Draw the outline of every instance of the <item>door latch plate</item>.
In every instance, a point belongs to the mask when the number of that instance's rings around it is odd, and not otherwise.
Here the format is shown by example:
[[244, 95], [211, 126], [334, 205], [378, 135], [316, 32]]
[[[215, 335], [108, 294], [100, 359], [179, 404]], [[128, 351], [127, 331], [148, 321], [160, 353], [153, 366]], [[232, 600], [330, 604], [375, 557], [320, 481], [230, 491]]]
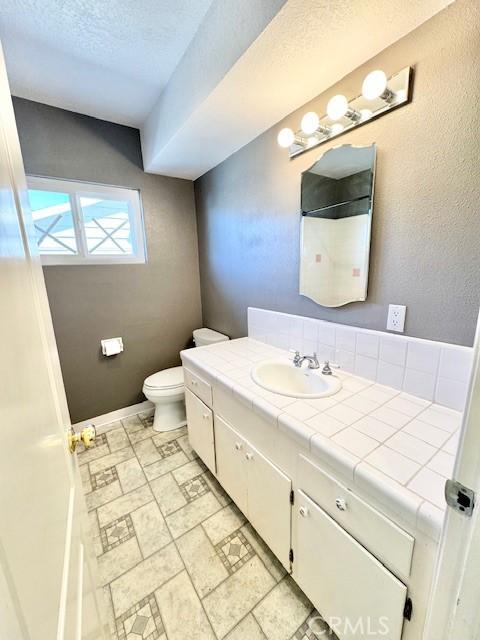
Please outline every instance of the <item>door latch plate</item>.
[[471, 518], [475, 504], [475, 492], [467, 487], [455, 480], [450, 479], [446, 481], [445, 488], [445, 498], [448, 505], [452, 508], [466, 516]]

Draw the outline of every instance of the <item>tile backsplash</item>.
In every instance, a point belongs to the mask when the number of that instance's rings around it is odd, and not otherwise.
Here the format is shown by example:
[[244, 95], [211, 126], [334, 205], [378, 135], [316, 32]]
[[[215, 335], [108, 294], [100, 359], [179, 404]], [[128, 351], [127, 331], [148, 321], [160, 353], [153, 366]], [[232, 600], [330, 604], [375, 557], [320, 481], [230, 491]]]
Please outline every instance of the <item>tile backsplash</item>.
[[317, 353], [320, 360], [329, 360], [340, 365], [342, 369], [448, 407], [463, 411], [467, 394], [473, 358], [472, 348], [353, 327], [310, 318], [255, 308], [248, 308], [248, 336], [283, 349], [294, 349], [306, 354]]

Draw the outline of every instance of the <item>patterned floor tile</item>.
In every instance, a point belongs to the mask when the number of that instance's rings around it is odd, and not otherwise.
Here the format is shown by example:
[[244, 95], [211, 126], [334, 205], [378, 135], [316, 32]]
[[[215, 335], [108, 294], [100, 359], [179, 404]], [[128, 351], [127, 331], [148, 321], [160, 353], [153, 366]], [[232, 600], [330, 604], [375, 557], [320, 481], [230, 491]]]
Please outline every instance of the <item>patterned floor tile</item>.
[[144, 426], [145, 427], [152, 427], [154, 418], [154, 413], [152, 409], [151, 411], [145, 412], [138, 415]]
[[113, 452], [126, 447], [130, 444], [126, 433], [122, 425], [116, 428], [109, 431], [105, 433], [107, 440], [108, 444], [111, 452]]
[[134, 511], [130, 514], [142, 554], [146, 558], [156, 551], [162, 548], [171, 541], [171, 537], [165, 521], [156, 502], [152, 501]]
[[118, 480], [118, 477], [116, 467], [112, 466], [113, 467], [108, 467], [98, 472], [91, 475], [92, 490], [96, 490], [99, 489]]
[[291, 579], [279, 562], [190, 446], [186, 427], [164, 433], [153, 432], [153, 412], [149, 411], [101, 427], [95, 447], [79, 453], [82, 480], [89, 510], [93, 547], [98, 557], [100, 578], [107, 597], [112, 640], [288, 640], [318, 640], [337, 637], [325, 634], [325, 624], [318, 615], [308, 615], [313, 607]]
[[132, 537], [109, 551], [98, 556], [99, 571], [101, 580], [103, 585], [109, 584], [120, 576], [134, 567], [143, 559], [136, 538]]
[[160, 459], [156, 462], [144, 466], [144, 471], [148, 481], [154, 480], [154, 479], [170, 472], [185, 464], [188, 460], [183, 451], [177, 453], [162, 459], [156, 451]]
[[163, 625], [157, 603], [153, 593], [141, 600], [119, 617], [116, 619], [117, 627], [117, 631], [119, 640], [156, 640], [160, 638], [164, 631]]
[[216, 640], [216, 639], [201, 603], [186, 572], [182, 571], [165, 585], [155, 592], [163, 622], [167, 633], [168, 640]]
[[290, 576], [286, 576], [253, 610], [253, 614], [262, 629], [268, 640], [289, 640], [296, 631], [305, 621], [312, 611], [313, 606]]
[[239, 531], [227, 536], [227, 537], [215, 546], [216, 551], [228, 572], [231, 574], [238, 570], [242, 566], [255, 554], [250, 544], [244, 535]]
[[219, 638], [223, 638], [233, 627], [255, 607], [258, 603], [276, 584], [273, 578], [258, 558], [254, 556], [237, 571], [204, 598], [203, 604], [214, 630]]
[[176, 440], [170, 442], [162, 444], [158, 446], [158, 451], [163, 459], [164, 458], [168, 457], [182, 451], [181, 447]]
[[338, 640], [336, 634], [331, 630], [317, 611], [314, 611], [309, 615], [307, 619], [299, 628], [292, 637], [291, 640]]
[[209, 487], [203, 477], [199, 476], [188, 481], [179, 486], [181, 490], [183, 495], [188, 502], [195, 500], [209, 491]]
[[183, 563], [174, 544], [170, 544], [138, 564], [129, 571], [112, 581], [111, 586], [112, 599], [115, 612], [117, 616], [122, 615], [137, 603], [160, 587], [183, 569]]
[[134, 536], [135, 533], [131, 517], [127, 514], [109, 524], [108, 526], [101, 528], [100, 532], [102, 544], [104, 552], [107, 552]]
[[232, 533], [240, 528], [246, 521], [245, 517], [233, 503], [225, 507], [207, 519], [202, 522], [202, 526], [213, 544], [215, 545]]
[[216, 588], [221, 582], [227, 578], [229, 574], [222, 561], [201, 526], [198, 526], [176, 540], [177, 547], [191, 579], [199, 596], [203, 598]]

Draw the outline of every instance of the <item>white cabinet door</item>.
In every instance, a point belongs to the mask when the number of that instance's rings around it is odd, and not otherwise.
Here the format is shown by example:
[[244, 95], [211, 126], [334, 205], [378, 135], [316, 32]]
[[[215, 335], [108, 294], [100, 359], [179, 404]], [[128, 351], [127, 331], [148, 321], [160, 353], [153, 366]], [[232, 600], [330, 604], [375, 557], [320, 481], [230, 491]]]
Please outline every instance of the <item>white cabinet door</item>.
[[296, 522], [296, 537], [294, 547], [293, 575], [298, 583], [341, 640], [362, 639], [371, 635], [396, 640], [401, 638], [403, 623], [403, 613], [407, 590], [403, 584], [347, 533], [329, 516], [303, 493], [298, 491], [294, 511]]
[[215, 474], [216, 470], [215, 459], [215, 451], [213, 421], [213, 413], [203, 402], [187, 389], [185, 389], [185, 394], [188, 434], [189, 442], [198, 455], [211, 471]]
[[289, 558], [291, 535], [291, 506], [290, 502], [291, 480], [253, 447], [248, 447], [245, 456], [247, 464], [247, 477], [248, 517], [254, 527], [282, 563], [286, 569], [290, 572], [290, 562]]
[[217, 465], [217, 476], [220, 483], [241, 510], [248, 516], [247, 509], [247, 474], [245, 452], [246, 454], [246, 441], [220, 418], [215, 415], [215, 434]]

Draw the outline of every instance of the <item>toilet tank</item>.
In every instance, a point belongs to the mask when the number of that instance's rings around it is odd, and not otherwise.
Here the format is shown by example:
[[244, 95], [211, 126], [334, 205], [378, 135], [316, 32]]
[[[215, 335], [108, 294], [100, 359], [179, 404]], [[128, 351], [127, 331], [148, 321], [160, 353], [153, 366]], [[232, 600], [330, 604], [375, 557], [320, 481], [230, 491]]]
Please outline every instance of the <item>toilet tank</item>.
[[196, 347], [204, 346], [229, 340], [229, 337], [225, 335], [211, 329], [207, 328], [201, 328], [193, 331], [193, 336], [194, 342]]

